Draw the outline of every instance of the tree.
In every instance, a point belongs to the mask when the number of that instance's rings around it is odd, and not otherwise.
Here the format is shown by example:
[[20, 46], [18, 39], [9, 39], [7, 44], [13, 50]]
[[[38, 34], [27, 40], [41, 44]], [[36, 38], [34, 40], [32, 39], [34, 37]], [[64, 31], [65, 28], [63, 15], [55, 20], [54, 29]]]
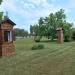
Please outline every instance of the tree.
[[64, 29], [64, 33], [65, 41], [67, 39], [68, 41], [71, 37], [72, 36], [68, 34], [71, 33], [72, 25], [74, 24], [66, 22], [66, 16], [63, 9], [60, 9], [60, 10], [54, 13], [50, 13], [50, 15], [49, 16], [44, 18], [42, 17], [40, 17], [39, 21], [38, 19], [38, 24], [33, 26], [32, 29], [33, 27], [33, 32], [34, 32], [36, 36], [41, 36], [39, 37], [45, 36], [49, 39], [53, 40], [54, 39], [56, 38], [56, 29], [59, 28], [63, 28]]
[[[0, 12], [0, 20], [2, 20], [3, 12]], [[0, 5], [2, 2], [2, 0], [0, 0]]]
[[0, 20], [2, 20], [3, 14], [3, 12], [0, 12]]
[[49, 36], [51, 36], [52, 41], [55, 37], [56, 31], [56, 23], [55, 16], [52, 12], [49, 16], [48, 26], [47, 29], [48, 27]]
[[59, 27], [63, 27], [64, 21], [65, 23], [66, 16], [63, 9], [61, 9], [55, 13], [56, 21], [56, 26]]
[[75, 40], [75, 28], [72, 28], [72, 39]]
[[39, 34], [39, 27], [36, 23], [33, 27], [33, 34], [36, 36], [40, 35]]
[[28, 35], [28, 31], [27, 31], [23, 29], [17, 28], [14, 29], [15, 33], [15, 36], [22, 37], [27, 37]]
[[43, 17], [40, 17], [39, 21], [38, 19], [38, 24], [41, 25], [44, 23], [43, 19], [44, 21]]
[[14, 30], [15, 34], [15, 36], [20, 36], [20, 35], [19, 32], [20, 34], [20, 29], [19, 28], [15, 28]]
[[20, 36], [24, 37], [25, 36], [25, 32], [24, 29], [20, 29], [20, 34], [19, 32]]
[[71, 40], [72, 36], [72, 28], [73, 24], [71, 23], [66, 22], [66, 24], [65, 22], [63, 26], [64, 32], [64, 41], [65, 41], [67, 42]]
[[71, 32], [71, 28], [73, 24], [66, 22], [66, 16], [63, 9], [60, 9], [59, 11], [55, 13], [56, 19], [56, 24], [57, 28], [63, 28], [64, 30], [64, 41], [70, 41], [71, 39], [71, 35], [69, 35]]
[[33, 27], [34, 26], [30, 25], [30, 34], [33, 35]]
[[38, 21], [39, 28], [38, 26], [39, 31], [38, 32], [39, 36], [42, 36], [40, 37], [45, 36], [45, 28], [44, 19], [45, 18], [41, 17], [40, 18]]
[[2, 2], [2, 0], [0, 0], [0, 5]]
[[24, 30], [24, 37], [27, 37], [29, 35], [28, 32], [29, 31]]

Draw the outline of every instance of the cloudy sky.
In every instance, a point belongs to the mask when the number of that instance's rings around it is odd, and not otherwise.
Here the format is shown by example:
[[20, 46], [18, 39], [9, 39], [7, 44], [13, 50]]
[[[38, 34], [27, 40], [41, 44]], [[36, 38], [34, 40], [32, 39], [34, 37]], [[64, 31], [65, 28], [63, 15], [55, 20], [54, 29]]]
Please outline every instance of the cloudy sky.
[[9, 18], [14, 21], [17, 25], [14, 27], [17, 27], [25, 29], [29, 31], [29, 26], [38, 22], [36, 21], [41, 17], [43, 17], [48, 16], [52, 11], [54, 13], [55, 12], [62, 8], [63, 9], [64, 9], [67, 16], [67, 21], [72, 22], [75, 24], [75, 0], [3, 0], [3, 1], [0, 7], [0, 11], [6, 12], [7, 10]]

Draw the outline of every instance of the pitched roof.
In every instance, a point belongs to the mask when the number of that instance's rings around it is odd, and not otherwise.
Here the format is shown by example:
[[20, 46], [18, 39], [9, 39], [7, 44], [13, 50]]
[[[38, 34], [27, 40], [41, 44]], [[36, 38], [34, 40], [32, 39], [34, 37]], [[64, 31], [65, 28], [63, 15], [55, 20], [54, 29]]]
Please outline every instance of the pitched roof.
[[59, 30], [65, 30], [62, 28], [57, 28], [56, 30], [58, 31]]
[[6, 19], [0, 21], [0, 24], [3, 24], [1, 23], [7, 22], [14, 26], [15, 25], [16, 25], [13, 21], [8, 18], [4, 18]]

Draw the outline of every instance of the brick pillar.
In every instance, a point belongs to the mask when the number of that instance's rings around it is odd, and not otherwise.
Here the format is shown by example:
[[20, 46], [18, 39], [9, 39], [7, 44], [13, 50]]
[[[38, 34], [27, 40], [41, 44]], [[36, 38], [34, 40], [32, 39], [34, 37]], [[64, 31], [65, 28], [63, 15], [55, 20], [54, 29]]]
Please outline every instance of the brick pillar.
[[15, 54], [15, 48], [14, 44], [10, 43], [8, 44], [6, 44], [0, 45], [0, 56], [8, 56], [14, 54]]
[[57, 28], [57, 42], [59, 43], [63, 43], [64, 41], [63, 30], [62, 28]]
[[15, 54], [15, 45], [14, 47], [13, 43], [8, 43], [10, 44], [3, 44], [2, 47], [2, 56], [8, 56], [14, 54]]

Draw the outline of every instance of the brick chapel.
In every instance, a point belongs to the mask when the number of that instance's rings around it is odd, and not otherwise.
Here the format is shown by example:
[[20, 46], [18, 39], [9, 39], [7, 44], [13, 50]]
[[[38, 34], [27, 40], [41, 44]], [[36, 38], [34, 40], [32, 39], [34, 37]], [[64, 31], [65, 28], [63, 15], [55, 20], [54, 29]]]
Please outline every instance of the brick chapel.
[[4, 18], [4, 20], [1, 20], [0, 23], [0, 56], [6, 56], [14, 54], [15, 50], [14, 44], [13, 43], [14, 39], [14, 35], [13, 26], [16, 25], [13, 21], [8, 18]]

